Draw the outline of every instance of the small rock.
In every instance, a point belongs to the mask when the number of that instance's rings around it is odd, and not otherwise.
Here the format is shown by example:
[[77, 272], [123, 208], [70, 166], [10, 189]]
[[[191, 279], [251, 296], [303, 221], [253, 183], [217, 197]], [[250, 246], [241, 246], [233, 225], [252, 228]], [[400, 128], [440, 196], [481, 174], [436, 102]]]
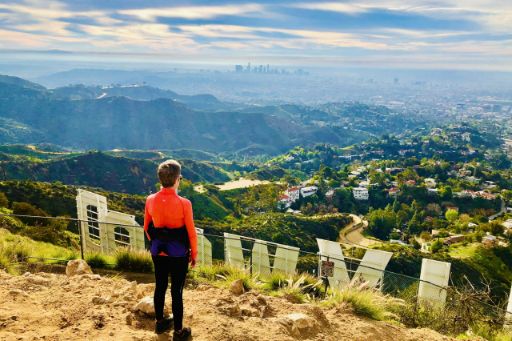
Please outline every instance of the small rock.
[[264, 318], [265, 318], [272, 315], [272, 310], [270, 306], [262, 306], [260, 309], [260, 313], [259, 317]]
[[267, 306], [268, 304], [266, 300], [263, 296], [258, 296], [257, 298], [258, 304], [263, 306]]
[[32, 275], [34, 276], [27, 276], [27, 282], [28, 282], [32, 284], [44, 286], [48, 286], [49, 285], [51, 281], [49, 279], [36, 275]]
[[106, 323], [105, 316], [102, 314], [98, 314], [100, 315], [94, 316], [92, 318], [93, 322], [96, 329], [102, 329], [105, 327]]
[[251, 317], [258, 317], [261, 315], [260, 311], [251, 307], [244, 306], [240, 308], [240, 312], [242, 316]]
[[243, 294], [245, 290], [244, 287], [242, 278], [237, 280], [233, 281], [230, 286], [230, 292], [233, 294], [238, 296]]
[[134, 295], [130, 294], [126, 294], [128, 295], [125, 295], [121, 298], [126, 301], [131, 301], [135, 300], [135, 299]]
[[72, 260], [67, 263], [66, 270], [66, 275], [69, 277], [77, 275], [92, 274], [92, 271], [90, 267], [85, 260], [79, 259], [75, 259], [77, 260]]
[[225, 315], [230, 317], [234, 317], [238, 318], [242, 316], [242, 313], [239, 305], [238, 304], [234, 304], [224, 307], [220, 308], [219, 311]]
[[133, 307], [133, 311], [136, 312], [141, 312], [149, 316], [153, 316], [155, 315], [153, 298], [149, 296], [145, 296]]
[[98, 305], [100, 305], [105, 304], [109, 302], [109, 299], [102, 297], [96, 296], [92, 298], [92, 303]]
[[130, 305], [130, 302], [126, 301], [118, 301], [114, 302], [113, 306], [116, 307], [126, 307]]
[[209, 285], [200, 283], [195, 289], [197, 291], [206, 291], [210, 289], [210, 286]]
[[329, 326], [329, 321], [328, 319], [321, 308], [315, 305], [306, 305], [304, 306], [309, 314], [315, 319], [317, 323], [323, 327]]
[[127, 314], [125, 318], [127, 326], [128, 325], [132, 325], [133, 318], [132, 320], [132, 316], [129, 312], [129, 314]]
[[312, 318], [302, 313], [293, 313], [286, 316], [280, 321], [287, 329], [289, 333], [293, 336], [297, 338], [307, 338], [313, 336], [318, 333], [319, 327], [317, 322]]
[[100, 280], [103, 278], [100, 275], [96, 274], [87, 274], [82, 276], [85, 278], [87, 278], [93, 280]]
[[14, 296], [19, 296], [28, 297], [29, 295], [25, 292], [21, 290], [17, 289], [13, 289], [9, 291], [8, 294]]

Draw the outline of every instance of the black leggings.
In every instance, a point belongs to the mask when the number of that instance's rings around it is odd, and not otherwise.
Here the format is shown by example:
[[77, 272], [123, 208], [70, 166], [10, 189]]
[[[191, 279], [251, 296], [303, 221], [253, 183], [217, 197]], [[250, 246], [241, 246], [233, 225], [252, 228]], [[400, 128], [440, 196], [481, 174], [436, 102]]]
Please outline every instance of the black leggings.
[[164, 318], [164, 308], [165, 296], [168, 285], [168, 281], [169, 273], [171, 276], [171, 287], [172, 309], [174, 320], [174, 330], [181, 330], [183, 327], [183, 290], [188, 269], [188, 257], [178, 257], [156, 256], [152, 256], [155, 270], [155, 282], [154, 303], [156, 319], [160, 320]]

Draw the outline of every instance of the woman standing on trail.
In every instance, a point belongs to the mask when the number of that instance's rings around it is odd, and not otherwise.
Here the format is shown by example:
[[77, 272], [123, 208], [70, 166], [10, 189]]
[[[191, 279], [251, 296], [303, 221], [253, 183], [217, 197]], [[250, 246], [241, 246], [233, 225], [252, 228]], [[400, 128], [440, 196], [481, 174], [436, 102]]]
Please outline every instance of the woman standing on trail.
[[[155, 271], [155, 282], [154, 303], [156, 319], [155, 332], [159, 334], [169, 331], [174, 320], [174, 328], [173, 341], [186, 340], [191, 334], [191, 328], [183, 328], [183, 290], [189, 262], [194, 268], [197, 257], [197, 237], [193, 219], [192, 202], [176, 194], [182, 177], [180, 164], [174, 160], [169, 160], [159, 164], [157, 172], [162, 187], [159, 192], [149, 195], [146, 201], [144, 224], [144, 228], [151, 244], [150, 248]], [[172, 317], [164, 318], [164, 306], [169, 274], [171, 278]]]

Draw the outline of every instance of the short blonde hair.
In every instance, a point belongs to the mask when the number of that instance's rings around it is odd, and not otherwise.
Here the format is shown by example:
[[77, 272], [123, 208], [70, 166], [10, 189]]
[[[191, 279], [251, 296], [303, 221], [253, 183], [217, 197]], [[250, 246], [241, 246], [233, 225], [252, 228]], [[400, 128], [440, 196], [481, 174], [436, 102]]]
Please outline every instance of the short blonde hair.
[[159, 180], [163, 187], [172, 187], [180, 176], [181, 174], [181, 165], [175, 160], [168, 160], [161, 163], [158, 167], [157, 172]]

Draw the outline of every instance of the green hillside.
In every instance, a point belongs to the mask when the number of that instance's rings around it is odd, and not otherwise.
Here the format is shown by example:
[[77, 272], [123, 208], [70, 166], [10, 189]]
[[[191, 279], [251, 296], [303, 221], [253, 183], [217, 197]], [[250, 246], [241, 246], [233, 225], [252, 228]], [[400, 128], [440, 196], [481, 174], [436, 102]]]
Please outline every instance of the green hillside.
[[[119, 157], [100, 152], [94, 152], [67, 154], [58, 154], [39, 151], [34, 151], [29, 148], [6, 146], [0, 146], [0, 151], [13, 153], [7, 155], [0, 163], [0, 180], [27, 180], [51, 182], [56, 181], [71, 185], [81, 185], [102, 188], [106, 190], [118, 192], [143, 194], [155, 191], [158, 180], [156, 174], [157, 161]], [[184, 166], [183, 173], [184, 177], [193, 182], [223, 182], [229, 180], [228, 174], [223, 170], [205, 162], [188, 160], [182, 160]], [[37, 158], [41, 157], [51, 158], [47, 155], [56, 157], [45, 161]], [[16, 158], [9, 157], [10, 155], [19, 156], [25, 156]]]

